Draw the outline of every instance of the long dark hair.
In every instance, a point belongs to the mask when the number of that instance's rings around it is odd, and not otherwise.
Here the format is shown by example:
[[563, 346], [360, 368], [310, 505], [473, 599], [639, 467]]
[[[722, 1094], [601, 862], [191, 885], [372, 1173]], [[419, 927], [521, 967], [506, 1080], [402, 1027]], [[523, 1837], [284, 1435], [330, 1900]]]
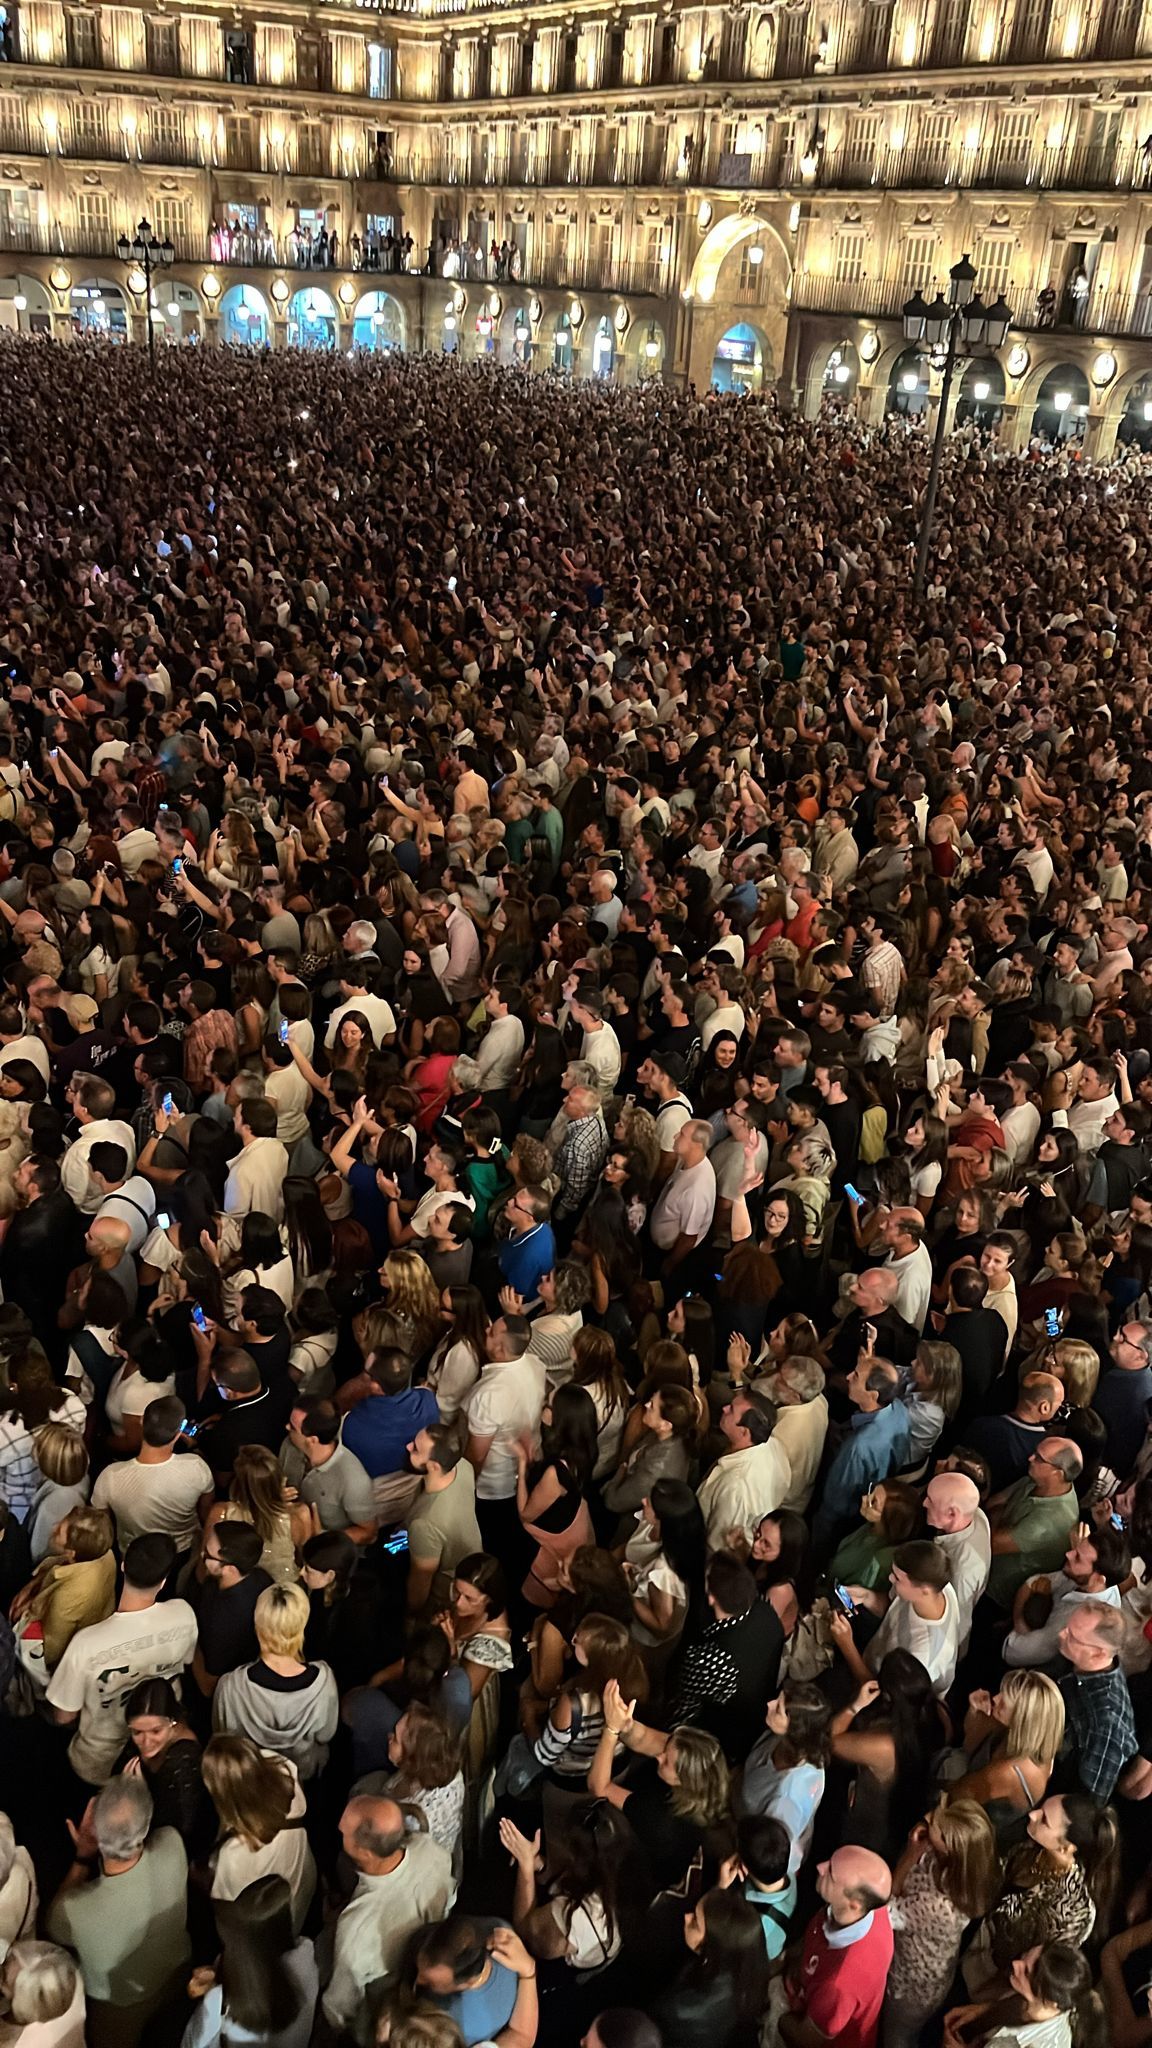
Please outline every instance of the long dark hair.
[[768, 1963], [761, 1917], [739, 1888], [717, 1889], [706, 1892], [699, 1903], [704, 1916], [706, 1931], [703, 1945], [693, 1953], [683, 1979], [686, 1984], [705, 1985], [726, 1977], [731, 1983], [735, 2017], [747, 2021], [759, 2018], [764, 2009], [768, 1988]]
[[941, 1745], [941, 1724], [931, 1681], [924, 1665], [907, 1650], [895, 1649], [885, 1655], [877, 1671], [880, 1692], [876, 1700], [857, 1717], [856, 1728], [886, 1727], [892, 1739], [895, 1754], [897, 1782], [912, 1804], [920, 1797], [918, 1787], [926, 1784], [929, 1758]]
[[286, 1230], [297, 1279], [326, 1271], [332, 1264], [332, 1226], [323, 1208], [316, 1182], [307, 1177], [290, 1175], [283, 1184]]
[[645, 1894], [635, 1835], [621, 1812], [604, 1799], [588, 1799], [574, 1807], [567, 1822], [558, 1867], [553, 1876], [553, 1891], [567, 1911], [569, 1927], [575, 1909], [595, 1899], [602, 1910], [605, 1951], [610, 1952], [618, 1937], [626, 1947], [637, 1932]]
[[653, 1484], [650, 1497], [651, 1505], [660, 1525], [660, 1545], [662, 1553], [689, 1591], [685, 1630], [686, 1636], [703, 1611], [705, 1570], [708, 1558], [706, 1525], [695, 1491], [683, 1481], [661, 1478]]
[[215, 1901], [216, 1922], [222, 1946], [220, 1970], [224, 2011], [236, 2025], [256, 2036], [275, 2035], [289, 2026], [301, 2009], [299, 1990], [283, 1968], [285, 1959], [295, 1947], [289, 1885], [283, 1877], [270, 1874], [255, 1880], [230, 1901]]
[[469, 1284], [452, 1283], [447, 1290], [453, 1321], [451, 1339], [453, 1343], [463, 1341], [471, 1348], [479, 1365], [483, 1365], [485, 1354], [485, 1343], [489, 1319], [484, 1299], [479, 1289]]
[[582, 1491], [590, 1479], [597, 1458], [597, 1415], [592, 1397], [584, 1388], [566, 1384], [556, 1389], [551, 1402], [551, 1422], [542, 1426], [541, 1437], [542, 1462], [547, 1463], [564, 1463]]

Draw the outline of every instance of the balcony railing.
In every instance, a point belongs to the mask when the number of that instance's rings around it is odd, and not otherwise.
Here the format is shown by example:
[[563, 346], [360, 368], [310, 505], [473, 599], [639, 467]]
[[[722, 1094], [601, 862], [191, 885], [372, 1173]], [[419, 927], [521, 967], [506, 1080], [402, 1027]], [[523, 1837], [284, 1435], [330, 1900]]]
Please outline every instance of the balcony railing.
[[[382, 250], [370, 252], [362, 246], [359, 261], [354, 264], [348, 238], [339, 240], [337, 262], [320, 263], [315, 252], [289, 237], [275, 238], [269, 233], [217, 230], [212, 235], [176, 237], [176, 261], [225, 269], [229, 267], [284, 270], [318, 285], [351, 269], [374, 276], [401, 274], [399, 251], [393, 252], [390, 264]], [[449, 287], [455, 282], [490, 283], [513, 289], [560, 289], [583, 292], [625, 293], [631, 296], [665, 296], [669, 290], [668, 265], [641, 259], [602, 260], [594, 257], [528, 260], [517, 277], [497, 276], [496, 267], [486, 253], [452, 275], [424, 269], [425, 249], [414, 249], [412, 274], [432, 275]], [[117, 227], [86, 232], [56, 224], [14, 223], [0, 215], [0, 251], [58, 257], [64, 261], [80, 257], [118, 263]]]
[[[1066, 297], [1057, 306], [1054, 318], [1041, 315], [1034, 300], [1026, 300], [1009, 285], [1006, 295], [1014, 308], [1013, 328], [1027, 332], [1046, 332], [1120, 338], [1152, 336], [1152, 281], [1139, 293], [1128, 289], [1091, 293], [1080, 310]], [[869, 319], [897, 319], [914, 287], [881, 280], [864, 279], [853, 282], [798, 275], [792, 292], [792, 309], [797, 312], [826, 313]]]

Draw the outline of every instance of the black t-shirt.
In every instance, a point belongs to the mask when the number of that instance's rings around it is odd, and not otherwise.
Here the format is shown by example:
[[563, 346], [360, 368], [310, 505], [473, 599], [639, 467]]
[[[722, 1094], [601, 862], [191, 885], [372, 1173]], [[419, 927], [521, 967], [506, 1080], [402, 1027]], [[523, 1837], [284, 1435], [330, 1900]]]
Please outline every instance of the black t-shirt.
[[254, 1621], [255, 1606], [260, 1594], [273, 1583], [269, 1574], [260, 1566], [232, 1587], [224, 1589], [216, 1579], [208, 1578], [200, 1589], [196, 1601], [199, 1644], [205, 1668], [209, 1674], [217, 1678], [257, 1657], [259, 1653]]
[[289, 1380], [283, 1387], [264, 1388], [261, 1393], [238, 1401], [224, 1402], [213, 1387], [198, 1408], [197, 1420], [206, 1424], [196, 1440], [196, 1450], [207, 1461], [217, 1479], [232, 1471], [237, 1451], [244, 1445], [260, 1444], [276, 1453], [280, 1450], [296, 1390]]
[[627, 1801], [625, 1813], [639, 1841], [655, 1892], [680, 1884], [701, 1847], [705, 1833], [700, 1824], [689, 1817], [675, 1813], [672, 1803], [673, 1793], [657, 1775], [653, 1764], [644, 1774]]

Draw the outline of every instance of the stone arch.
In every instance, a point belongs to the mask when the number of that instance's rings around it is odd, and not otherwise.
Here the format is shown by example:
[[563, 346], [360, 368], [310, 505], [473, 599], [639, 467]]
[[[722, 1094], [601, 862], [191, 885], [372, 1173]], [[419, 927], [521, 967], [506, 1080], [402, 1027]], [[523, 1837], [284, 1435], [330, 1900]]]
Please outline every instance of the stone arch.
[[286, 307], [289, 346], [313, 350], [335, 349], [338, 339], [338, 316], [335, 301], [325, 289], [307, 284], [291, 295]]
[[1130, 368], [1119, 373], [1104, 395], [1106, 410], [1123, 416], [1136, 389], [1149, 377], [1148, 366]]
[[1039, 391], [1047, 378], [1056, 370], [1067, 369], [1072, 373], [1077, 373], [1087, 381], [1087, 369], [1071, 355], [1050, 351], [1032, 362], [1017, 388], [1014, 401], [1022, 411], [1035, 408]]
[[380, 289], [375, 289], [363, 294], [353, 308], [353, 346], [367, 350], [390, 349], [404, 350], [406, 343], [406, 320], [404, 307], [396, 297]]
[[728, 391], [742, 390], [760, 392], [766, 391], [774, 380], [776, 369], [772, 344], [763, 328], [746, 318], [720, 324], [720, 330], [714, 337], [709, 362], [709, 382], [712, 388]]
[[249, 284], [234, 284], [224, 293], [219, 303], [220, 339], [225, 345], [267, 347], [271, 345], [273, 334], [273, 315], [268, 301], [261, 291]]
[[764, 239], [774, 252], [773, 261], [778, 256], [785, 277], [790, 279], [792, 269], [791, 256], [781, 233], [772, 223], [756, 214], [734, 213], [714, 225], [706, 235], [695, 257], [689, 288], [697, 301], [711, 304], [721, 268], [726, 259], [743, 241], [756, 237]]
[[833, 357], [838, 355], [851, 366], [852, 377], [844, 386], [845, 396], [853, 397], [859, 386], [861, 370], [857, 347], [850, 337], [843, 336], [837, 339], [825, 336], [818, 339], [811, 350], [804, 382], [803, 412], [805, 417], [814, 418], [818, 415], [829, 369]]
[[0, 277], [0, 327], [13, 332], [52, 332], [52, 302], [48, 289], [41, 278], [24, 272], [13, 272]]

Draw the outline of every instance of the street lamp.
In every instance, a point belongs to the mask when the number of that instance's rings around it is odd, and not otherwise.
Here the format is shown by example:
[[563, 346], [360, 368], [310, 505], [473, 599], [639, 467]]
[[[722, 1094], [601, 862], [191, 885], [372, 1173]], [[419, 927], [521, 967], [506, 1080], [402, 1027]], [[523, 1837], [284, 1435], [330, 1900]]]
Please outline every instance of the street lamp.
[[985, 306], [976, 291], [977, 273], [966, 253], [949, 271], [949, 292], [946, 299], [941, 293], [930, 306], [918, 290], [905, 304], [902, 314], [904, 336], [912, 344], [926, 344], [929, 350], [945, 348], [941, 391], [929, 475], [924, 499], [913, 584], [913, 598], [918, 601], [923, 594], [942, 459], [944, 435], [950, 392], [957, 355], [1001, 347], [1013, 314], [1002, 296], [991, 306]]
[[162, 241], [156, 234], [147, 218], [142, 218], [132, 239], [123, 233], [118, 237], [117, 248], [120, 259], [124, 264], [134, 261], [144, 272], [148, 327], [148, 346], [150, 359], [154, 366], [155, 342], [151, 285], [153, 274], [172, 265], [175, 255], [174, 245], [166, 236]]

